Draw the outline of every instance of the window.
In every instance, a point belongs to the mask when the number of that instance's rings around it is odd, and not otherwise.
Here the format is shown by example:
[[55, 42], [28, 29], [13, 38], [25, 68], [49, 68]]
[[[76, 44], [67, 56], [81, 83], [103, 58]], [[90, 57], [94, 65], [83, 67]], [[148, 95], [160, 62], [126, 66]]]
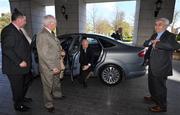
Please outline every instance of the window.
[[87, 39], [89, 43], [89, 45], [94, 45], [92, 44], [96, 45], [94, 44], [99, 44], [97, 40], [93, 38], [87, 38]]
[[102, 47], [97, 39], [93, 38], [91, 38], [87, 37], [87, 39], [89, 43], [89, 47], [93, 50], [94, 60], [93, 65], [96, 65], [96, 63], [100, 56], [101, 50], [102, 52]]
[[69, 37], [70, 38], [65, 38], [65, 42], [64, 40], [61, 44], [64, 50], [67, 51], [68, 51], [73, 39]]
[[79, 37], [77, 38], [78, 37], [74, 38], [73, 45], [71, 49], [74, 53], [80, 50], [80, 38]]
[[107, 48], [115, 46], [115, 45], [105, 40], [101, 39], [99, 39], [99, 40], [104, 48]]

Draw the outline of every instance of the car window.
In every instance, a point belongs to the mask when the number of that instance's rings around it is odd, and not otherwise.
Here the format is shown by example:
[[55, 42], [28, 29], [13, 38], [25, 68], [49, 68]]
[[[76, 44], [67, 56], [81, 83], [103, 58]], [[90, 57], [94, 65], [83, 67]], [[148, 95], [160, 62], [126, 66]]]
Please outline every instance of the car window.
[[80, 46], [80, 41], [77, 39], [76, 39], [72, 48], [74, 50], [78, 50]]
[[99, 44], [97, 40], [93, 38], [87, 38], [87, 39], [89, 43], [89, 45], [94, 45], [92, 44], [96, 45], [94, 44]]
[[73, 40], [72, 45], [70, 48], [71, 52], [75, 53], [76, 52], [80, 50], [80, 37], [78, 36], [73, 36]]
[[102, 47], [99, 42], [96, 38], [87, 37], [87, 39], [89, 43], [89, 46], [92, 50], [93, 48], [93, 53], [94, 61], [92, 65], [95, 66], [97, 62], [98, 58], [99, 59], [101, 51], [102, 51]]
[[100, 38], [99, 39], [99, 40], [104, 48], [109, 48], [115, 46], [115, 45], [110, 42], [107, 41]]
[[65, 39], [61, 44], [61, 45], [66, 52], [69, 48], [71, 44], [73, 39], [70, 37], [69, 38], [65, 38]]

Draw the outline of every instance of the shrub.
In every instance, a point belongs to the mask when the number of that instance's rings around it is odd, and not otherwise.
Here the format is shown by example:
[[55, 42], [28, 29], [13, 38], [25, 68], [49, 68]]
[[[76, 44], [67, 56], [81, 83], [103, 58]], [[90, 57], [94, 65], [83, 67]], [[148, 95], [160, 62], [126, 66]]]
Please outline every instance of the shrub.
[[179, 41], [180, 41], [180, 34], [179, 34], [176, 36], [176, 40]]

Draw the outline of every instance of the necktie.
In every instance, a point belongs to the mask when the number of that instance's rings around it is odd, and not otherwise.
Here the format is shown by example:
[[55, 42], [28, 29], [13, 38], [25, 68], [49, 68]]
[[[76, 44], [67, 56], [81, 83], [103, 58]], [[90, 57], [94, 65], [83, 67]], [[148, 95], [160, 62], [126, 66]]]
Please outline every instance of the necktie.
[[51, 31], [51, 32], [53, 35], [54, 37], [55, 35], [54, 31]]
[[19, 32], [23, 35], [24, 35], [21, 29], [19, 29]]

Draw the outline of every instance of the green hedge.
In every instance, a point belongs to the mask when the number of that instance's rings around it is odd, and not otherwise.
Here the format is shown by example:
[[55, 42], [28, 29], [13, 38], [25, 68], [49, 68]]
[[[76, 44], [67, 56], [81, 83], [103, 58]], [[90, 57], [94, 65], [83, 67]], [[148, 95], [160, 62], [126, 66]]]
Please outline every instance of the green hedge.
[[123, 41], [130, 42], [132, 41], [132, 36], [127, 36], [129, 37], [123, 37]]
[[178, 36], [177, 34], [176, 40], [179, 41], [180, 41], [180, 33]]

